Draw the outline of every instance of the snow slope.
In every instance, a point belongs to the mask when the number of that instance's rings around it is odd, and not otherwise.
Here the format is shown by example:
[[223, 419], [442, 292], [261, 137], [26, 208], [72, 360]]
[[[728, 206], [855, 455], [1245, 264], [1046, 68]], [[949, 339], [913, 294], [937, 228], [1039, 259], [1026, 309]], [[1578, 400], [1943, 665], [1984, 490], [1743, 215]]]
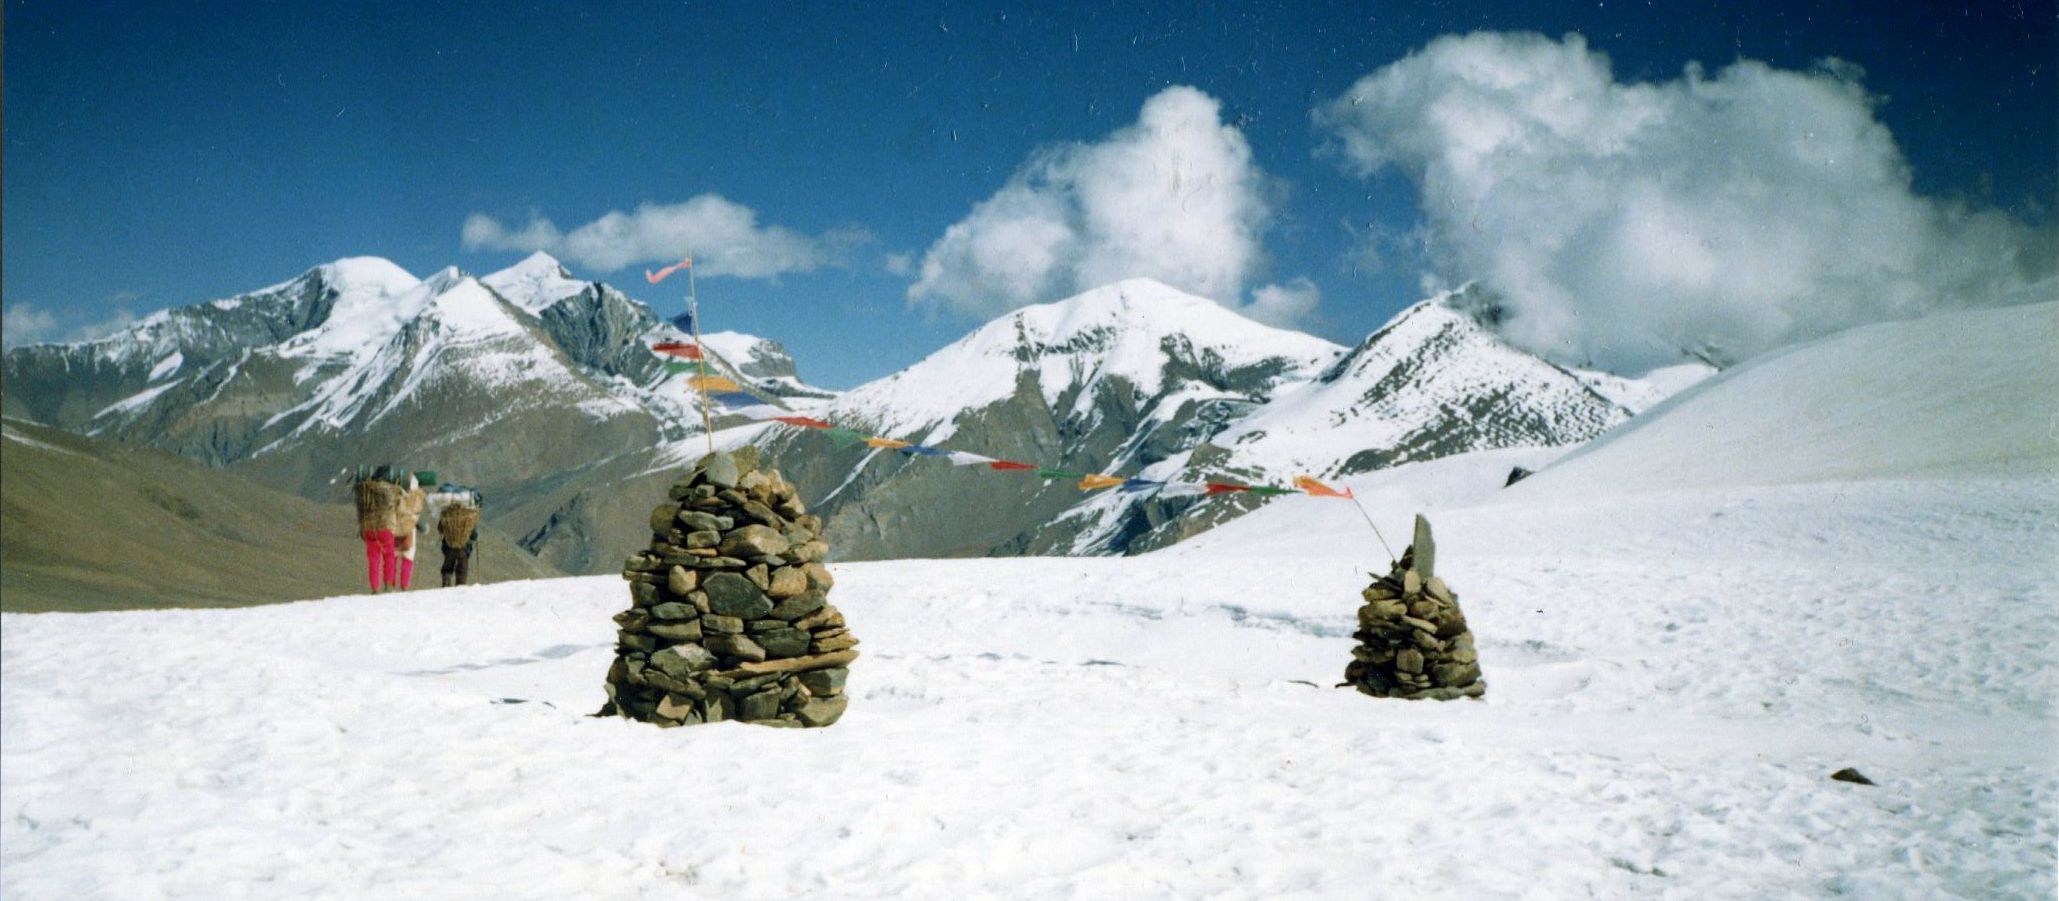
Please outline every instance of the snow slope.
[[1930, 316], [1926, 319], [1866, 326], [1765, 355], [1684, 392], [1523, 484], [1522, 491], [1564, 497], [1598, 491], [1658, 490], [1688, 485], [1762, 484], [1891, 477], [2059, 475], [2059, 302]]
[[[1338, 689], [1364, 574], [1387, 559], [1348, 501], [1292, 496], [1168, 551], [1131, 558], [904, 561], [836, 565], [833, 597], [862, 641], [849, 715], [829, 730], [791, 731], [725, 724], [670, 731], [581, 715], [598, 707], [623, 583], [592, 577], [215, 611], [0, 616], [0, 893], [11, 899], [97, 896], [578, 897], [1866, 897], [2052, 898], [2059, 866], [2059, 572], [2059, 479], [2039, 464], [2045, 432], [1897, 427], [1917, 415], [2001, 403], [2000, 414], [2043, 416], [2044, 399], [1991, 394], [1979, 372], [2037, 387], [2042, 363], [1938, 365], [1927, 390], [1875, 383], [1873, 393], [1825, 398], [1878, 351], [2030, 330], [2028, 307], [1858, 331], [1714, 377], [1631, 430], [1502, 491], [1509, 465], [1543, 465], [1550, 451], [1493, 451], [1404, 466], [1348, 480], [1391, 542], [1420, 510], [1436, 523], [1441, 564], [1476, 632], [1489, 689], [1484, 703], [1383, 702]], [[1831, 471], [1803, 459], [1775, 485], [1728, 452], [1657, 487], [1635, 477], [1644, 458], [1707, 432], [1761, 435], [1753, 453], [1855, 461]], [[1783, 392], [1751, 405], [1727, 399], [1780, 366]], [[1858, 450], [1811, 447], [1845, 433], [1872, 436]], [[1850, 765], [1880, 784], [1862, 787], [1826, 778]], [[1804, 427], [1790, 409], [1835, 422], [1834, 436]]]
[[[7, 897], [220, 896], [1194, 897], [1761, 897], [1787, 895], [2050, 897], [2054, 861], [2053, 604], [2051, 494], [2010, 483], [1869, 483], [1858, 496], [1813, 487], [1736, 492], [1719, 520], [1695, 503], [1657, 504], [1621, 520], [1604, 507], [1510, 526], [1501, 514], [1437, 513], [1447, 571], [1473, 619], [1490, 688], [1485, 704], [1385, 703], [1331, 688], [1347, 659], [1359, 570], [1377, 565], [1362, 540], [1319, 543], [1261, 568], [1237, 554], [840, 564], [835, 598], [864, 640], [850, 715], [828, 731], [792, 732], [726, 724], [674, 731], [580, 716], [598, 706], [622, 583], [595, 577], [247, 609], [2, 618], [0, 885]], [[1829, 545], [1811, 545], [1826, 511], [1856, 505], [1871, 513]], [[1869, 789], [1826, 780], [1847, 765], [1881, 783]], [[1301, 513], [1345, 517], [1344, 509], [1298, 498]]]

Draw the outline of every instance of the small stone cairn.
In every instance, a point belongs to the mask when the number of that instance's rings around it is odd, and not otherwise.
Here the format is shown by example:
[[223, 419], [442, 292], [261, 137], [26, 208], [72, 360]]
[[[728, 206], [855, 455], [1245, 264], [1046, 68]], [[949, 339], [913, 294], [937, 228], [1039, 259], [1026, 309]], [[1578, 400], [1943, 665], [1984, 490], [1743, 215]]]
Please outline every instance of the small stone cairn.
[[773, 470], [760, 470], [755, 447], [705, 456], [650, 514], [653, 539], [649, 549], [626, 558], [623, 575], [629, 584], [632, 606], [613, 618], [620, 628], [616, 656], [606, 676], [609, 701], [599, 715], [619, 715], [667, 727], [733, 720], [776, 726], [826, 727], [841, 717], [849, 702], [843, 686], [858, 643], [837, 608], [826, 603], [834, 579], [823, 563], [828, 551], [819, 517], [806, 514], [793, 486]]
[[1374, 697], [1447, 700], [1482, 697], [1486, 689], [1472, 635], [1454, 594], [1434, 572], [1435, 549], [1427, 520], [1416, 517], [1414, 541], [1388, 575], [1377, 579], [1361, 593], [1366, 602], [1358, 611], [1360, 629], [1353, 636], [1361, 643], [1352, 649], [1353, 660], [1345, 669], [1345, 684]]

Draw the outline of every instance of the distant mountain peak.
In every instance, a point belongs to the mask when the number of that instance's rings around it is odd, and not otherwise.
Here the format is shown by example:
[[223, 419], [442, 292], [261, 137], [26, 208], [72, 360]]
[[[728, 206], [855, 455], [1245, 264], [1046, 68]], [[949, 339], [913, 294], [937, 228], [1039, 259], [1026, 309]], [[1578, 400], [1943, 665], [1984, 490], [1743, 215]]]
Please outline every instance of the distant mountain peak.
[[849, 391], [837, 403], [863, 421], [898, 434], [931, 433], [933, 441], [950, 434], [959, 415], [1013, 398], [1027, 378], [1048, 407], [1057, 409], [1069, 395], [1074, 406], [1091, 405], [1102, 387], [1124, 382], [1146, 406], [1176, 386], [1253, 398], [1269, 394], [1273, 385], [1309, 377], [1344, 348], [1303, 333], [1274, 328], [1247, 319], [1213, 302], [1141, 277], [1105, 285], [1056, 302], [1020, 308], [991, 321], [904, 370]]
[[455, 266], [446, 266], [422, 282], [427, 285], [431, 294], [436, 295], [444, 293], [472, 279]]
[[422, 281], [397, 264], [382, 257], [363, 256], [342, 258], [314, 268], [307, 274], [317, 275], [331, 287], [339, 291], [366, 290], [389, 295], [398, 294], [416, 286]]
[[480, 282], [529, 313], [536, 314], [565, 298], [583, 293], [592, 283], [578, 279], [555, 258], [538, 250], [514, 265], [481, 278]]
[[543, 251], [539, 250], [533, 252], [523, 260], [503, 271], [508, 272], [522, 271], [527, 272], [536, 271], [552, 273], [564, 278], [572, 278], [571, 274], [557, 258]]

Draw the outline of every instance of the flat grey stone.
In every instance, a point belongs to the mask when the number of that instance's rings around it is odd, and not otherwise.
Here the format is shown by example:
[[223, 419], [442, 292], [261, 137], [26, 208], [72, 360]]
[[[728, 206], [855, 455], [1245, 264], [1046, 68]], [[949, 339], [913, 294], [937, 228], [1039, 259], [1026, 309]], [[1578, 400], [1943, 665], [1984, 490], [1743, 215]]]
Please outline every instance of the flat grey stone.
[[734, 488], [738, 483], [742, 474], [737, 461], [730, 453], [716, 452], [703, 458], [697, 467], [708, 482], [720, 488]]
[[733, 572], [716, 572], [705, 577], [702, 588], [708, 595], [711, 609], [714, 613], [746, 619], [762, 618], [773, 609], [774, 605], [757, 586], [743, 576]]

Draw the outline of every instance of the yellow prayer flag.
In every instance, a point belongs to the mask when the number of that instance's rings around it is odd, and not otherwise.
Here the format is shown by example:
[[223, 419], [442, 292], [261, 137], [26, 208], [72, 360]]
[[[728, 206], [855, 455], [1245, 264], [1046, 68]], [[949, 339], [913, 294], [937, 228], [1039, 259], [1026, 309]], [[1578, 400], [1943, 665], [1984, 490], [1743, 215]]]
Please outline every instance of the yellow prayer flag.
[[734, 381], [722, 376], [696, 376], [688, 380], [688, 384], [692, 389], [706, 393], [733, 391], [741, 390]]
[[877, 448], [896, 449], [910, 446], [909, 442], [879, 437], [864, 438], [864, 443], [871, 447]]
[[1078, 488], [1083, 491], [1091, 491], [1120, 485], [1124, 483], [1124, 479], [1100, 474], [1091, 474], [1084, 477], [1078, 484]]

